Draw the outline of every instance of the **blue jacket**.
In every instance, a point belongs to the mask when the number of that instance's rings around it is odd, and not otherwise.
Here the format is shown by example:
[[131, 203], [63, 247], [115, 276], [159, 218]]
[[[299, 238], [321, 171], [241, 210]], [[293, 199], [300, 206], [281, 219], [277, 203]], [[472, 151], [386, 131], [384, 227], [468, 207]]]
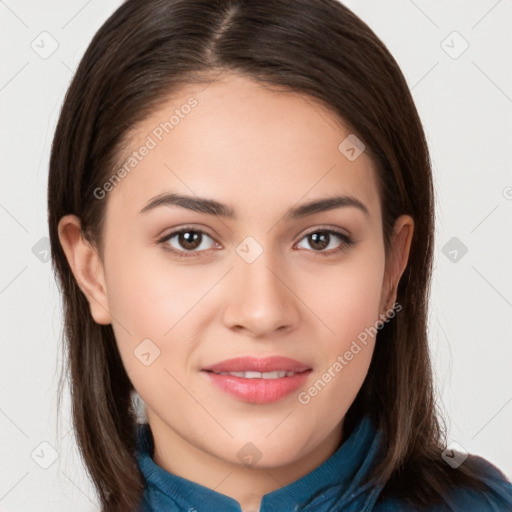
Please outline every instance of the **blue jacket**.
[[[378, 500], [382, 487], [361, 484], [364, 476], [369, 470], [379, 450], [380, 434], [369, 417], [364, 417], [346, 440], [331, 457], [304, 477], [262, 497], [260, 512], [418, 512], [397, 499]], [[234, 499], [191, 481], [167, 472], [152, 460], [153, 440], [148, 424], [138, 424], [137, 429], [138, 449], [136, 455], [139, 467], [146, 481], [146, 486], [139, 512], [242, 512], [239, 503]], [[446, 505], [422, 510], [429, 512], [512, 512], [512, 485], [496, 467], [486, 460], [486, 480], [493, 490], [485, 493], [458, 488], [445, 498]]]

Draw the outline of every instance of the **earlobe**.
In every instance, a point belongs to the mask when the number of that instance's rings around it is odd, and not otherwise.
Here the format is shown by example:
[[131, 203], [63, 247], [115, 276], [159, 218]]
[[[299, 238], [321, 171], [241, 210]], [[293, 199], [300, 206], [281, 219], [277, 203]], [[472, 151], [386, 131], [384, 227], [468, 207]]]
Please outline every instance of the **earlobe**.
[[385, 311], [391, 309], [395, 303], [397, 294], [397, 290], [400, 279], [407, 265], [411, 246], [414, 229], [414, 220], [409, 215], [403, 215], [396, 220], [394, 228], [391, 250], [388, 260], [386, 262], [386, 266], [383, 290], [381, 302], [381, 310]]
[[59, 220], [58, 233], [60, 242], [77, 283], [89, 302], [91, 314], [96, 323], [106, 325], [112, 323], [112, 318], [109, 309], [102, 261], [97, 251], [82, 235], [80, 219], [74, 215], [66, 215]]

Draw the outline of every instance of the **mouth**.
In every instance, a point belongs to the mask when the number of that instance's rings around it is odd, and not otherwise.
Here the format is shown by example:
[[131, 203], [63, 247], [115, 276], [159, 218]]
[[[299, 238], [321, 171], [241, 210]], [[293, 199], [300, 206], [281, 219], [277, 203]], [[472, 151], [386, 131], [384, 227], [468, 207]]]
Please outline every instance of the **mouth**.
[[[250, 379], [274, 379], [294, 376], [296, 372], [290, 371], [280, 371], [264, 372], [248, 371], [244, 371], [238, 372], [235, 371], [231, 372], [210, 372], [219, 375], [230, 375], [243, 378]], [[297, 372], [298, 374], [303, 372]]]
[[267, 404], [280, 401], [304, 384], [312, 370], [309, 366], [295, 360], [278, 356], [260, 359], [251, 357], [241, 357], [220, 362], [202, 370], [211, 383], [230, 396], [242, 401], [257, 404]]

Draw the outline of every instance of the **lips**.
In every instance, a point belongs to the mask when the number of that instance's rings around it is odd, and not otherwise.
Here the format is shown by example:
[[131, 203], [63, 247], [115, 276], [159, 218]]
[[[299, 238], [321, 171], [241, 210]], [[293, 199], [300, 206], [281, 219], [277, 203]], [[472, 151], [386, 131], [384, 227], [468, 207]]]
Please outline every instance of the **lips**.
[[221, 362], [203, 369], [205, 375], [211, 383], [229, 395], [245, 402], [257, 404], [267, 404], [279, 401], [303, 385], [311, 372], [311, 368], [301, 362], [288, 358], [275, 356], [261, 359], [252, 357], [240, 357]]
[[243, 372], [257, 372], [261, 373], [281, 371], [299, 373], [312, 369], [308, 366], [298, 361], [288, 358], [280, 356], [275, 356], [266, 358], [244, 357], [239, 357], [223, 361], [203, 369], [209, 371], [216, 373]]

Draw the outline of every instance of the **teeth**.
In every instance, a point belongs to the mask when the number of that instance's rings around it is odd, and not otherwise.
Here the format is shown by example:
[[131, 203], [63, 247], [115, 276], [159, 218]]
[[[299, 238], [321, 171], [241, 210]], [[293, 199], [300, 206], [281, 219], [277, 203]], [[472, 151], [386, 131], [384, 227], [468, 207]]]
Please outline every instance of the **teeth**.
[[224, 375], [230, 375], [239, 377], [244, 378], [252, 379], [256, 378], [271, 379], [283, 378], [284, 377], [290, 377], [296, 373], [292, 371], [282, 371], [262, 372], [264, 373], [253, 371], [247, 371], [245, 372], [220, 372], [217, 374]]

